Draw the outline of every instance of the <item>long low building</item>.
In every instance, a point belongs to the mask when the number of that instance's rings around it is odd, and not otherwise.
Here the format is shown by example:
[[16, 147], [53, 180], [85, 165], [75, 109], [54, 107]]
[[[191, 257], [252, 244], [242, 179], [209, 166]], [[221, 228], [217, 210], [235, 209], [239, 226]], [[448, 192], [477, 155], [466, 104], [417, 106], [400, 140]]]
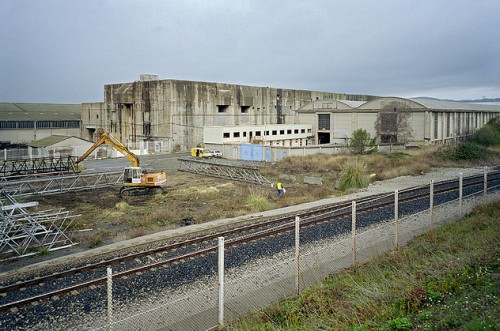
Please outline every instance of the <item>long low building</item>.
[[0, 140], [12, 143], [27, 143], [52, 135], [78, 136], [89, 141], [96, 141], [102, 132], [110, 132], [131, 148], [159, 152], [187, 151], [194, 147], [209, 143], [213, 145], [243, 143], [253, 143], [271, 147], [292, 147], [314, 145], [346, 145], [355, 130], [364, 129], [380, 143], [400, 143], [417, 144], [444, 143], [457, 140], [476, 131], [492, 118], [500, 115], [500, 105], [442, 101], [431, 99], [410, 99], [339, 93], [250, 86], [220, 83], [173, 80], [160, 80], [156, 75], [141, 75], [138, 81], [104, 85], [104, 102], [86, 103], [76, 105], [0, 103]]
[[472, 134], [493, 118], [500, 115], [500, 106], [472, 103], [444, 101], [424, 98], [408, 99], [393, 97], [385, 97], [366, 102], [358, 102], [339, 100], [317, 100], [299, 109], [297, 113], [299, 123], [311, 123], [315, 134], [315, 144], [345, 144], [349, 142], [352, 132], [358, 129], [364, 129], [380, 143], [408, 143], [412, 144], [445, 143]]
[[4, 145], [15, 144], [22, 144], [26, 145], [33, 141], [55, 135], [75, 136], [79, 137], [81, 133], [80, 125], [81, 121], [81, 104], [51, 104], [29, 103], [0, 103], [0, 140]]
[[[326, 92], [247, 86], [232, 84], [172, 80], [160, 80], [156, 75], [141, 75], [138, 81], [104, 86], [104, 103], [82, 103], [82, 138], [95, 140], [98, 132], [109, 131], [125, 143], [134, 144], [146, 141], [153, 141], [165, 151], [186, 151], [195, 146], [200, 146], [206, 142], [204, 136], [212, 138], [212, 132], [218, 131], [220, 143], [228, 143], [253, 141], [262, 144], [290, 144], [291, 140], [277, 133], [282, 129], [262, 129], [263, 126], [282, 125], [309, 125], [311, 130], [306, 139], [301, 138], [298, 143], [319, 145], [348, 143], [353, 131], [360, 129], [366, 130], [381, 143], [410, 143], [414, 144], [443, 143], [469, 134], [480, 128], [489, 120], [500, 114], [500, 106], [459, 102], [450, 102], [427, 99], [410, 99]], [[271, 131], [268, 136], [263, 131]], [[261, 136], [256, 135], [261, 130]]]

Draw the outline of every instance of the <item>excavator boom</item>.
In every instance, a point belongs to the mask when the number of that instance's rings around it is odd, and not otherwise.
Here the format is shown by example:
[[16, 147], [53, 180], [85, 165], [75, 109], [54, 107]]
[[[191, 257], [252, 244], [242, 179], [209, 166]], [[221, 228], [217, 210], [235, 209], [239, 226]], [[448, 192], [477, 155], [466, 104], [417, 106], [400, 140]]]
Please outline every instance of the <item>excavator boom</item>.
[[77, 165], [80, 161], [81, 162], [87, 158], [95, 149], [102, 145], [106, 143], [110, 145], [123, 154], [131, 161], [134, 167], [140, 167], [139, 158], [133, 153], [119, 140], [108, 132], [102, 134], [100, 139], [87, 151], [76, 161]]

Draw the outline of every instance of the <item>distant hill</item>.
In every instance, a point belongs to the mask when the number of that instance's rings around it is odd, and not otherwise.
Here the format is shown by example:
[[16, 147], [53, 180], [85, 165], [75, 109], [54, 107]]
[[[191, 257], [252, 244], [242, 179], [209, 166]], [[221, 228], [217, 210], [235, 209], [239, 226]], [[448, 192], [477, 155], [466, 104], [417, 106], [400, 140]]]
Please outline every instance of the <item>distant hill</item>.
[[430, 97], [416, 97], [410, 99], [422, 99], [435, 100], [446, 101], [459, 102], [478, 103], [498, 103], [500, 102], [500, 98], [490, 98], [476, 99], [462, 100], [442, 99]]

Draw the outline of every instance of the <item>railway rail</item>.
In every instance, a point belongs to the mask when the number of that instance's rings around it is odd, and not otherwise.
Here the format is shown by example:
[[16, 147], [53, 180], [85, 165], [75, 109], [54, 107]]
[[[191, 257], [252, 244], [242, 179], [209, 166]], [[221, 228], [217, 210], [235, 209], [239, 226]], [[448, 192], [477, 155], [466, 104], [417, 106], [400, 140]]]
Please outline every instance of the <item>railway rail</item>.
[[[214, 273], [217, 245], [217, 238], [223, 236], [229, 255], [235, 257], [228, 267], [234, 267], [248, 262], [247, 251], [249, 246], [267, 245], [269, 255], [291, 247], [293, 243], [294, 220], [296, 216], [300, 217], [301, 242], [311, 242], [350, 232], [351, 201], [314, 208], [267, 219], [258, 220], [253, 223], [221, 230], [176, 242], [153, 242], [132, 251], [123, 251], [114, 256], [100, 256], [94, 261], [84, 261], [78, 264], [69, 265], [59, 270], [49, 270], [42, 274], [34, 275], [21, 275], [15, 278], [4, 279], [0, 288], [0, 315], [19, 310], [44, 305], [56, 298], [66, 297], [68, 301], [74, 296], [93, 291], [107, 281], [105, 269], [110, 266], [114, 269], [113, 278], [117, 280], [122, 279], [127, 282], [130, 277], [142, 277], [146, 274], [152, 274], [166, 268], [171, 268], [161, 276], [175, 274], [163, 283], [168, 287], [190, 282], [194, 278], [192, 263], [199, 260], [198, 264], [206, 267], [198, 272], [197, 277]], [[386, 222], [394, 212], [394, 192], [356, 200], [357, 220], [362, 228], [378, 222]], [[426, 185], [399, 191], [399, 209], [401, 217], [428, 209], [429, 205], [430, 185]], [[459, 185], [458, 179], [434, 183], [433, 192], [435, 206], [457, 198]], [[484, 175], [463, 178], [463, 196], [484, 194]], [[487, 190], [491, 192], [499, 189], [500, 181], [500, 171], [495, 169], [487, 174]], [[126, 292], [117, 295], [126, 296]]]

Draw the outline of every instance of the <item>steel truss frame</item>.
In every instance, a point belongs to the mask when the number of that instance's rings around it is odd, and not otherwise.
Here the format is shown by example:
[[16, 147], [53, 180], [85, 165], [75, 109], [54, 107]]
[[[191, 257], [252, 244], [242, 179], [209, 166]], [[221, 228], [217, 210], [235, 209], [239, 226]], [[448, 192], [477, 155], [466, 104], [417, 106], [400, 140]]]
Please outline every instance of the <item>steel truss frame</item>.
[[26, 197], [39, 195], [58, 194], [73, 191], [79, 191], [102, 188], [120, 185], [123, 183], [123, 171], [114, 172], [91, 173], [53, 176], [28, 180], [7, 181], [0, 184], [4, 191], [13, 197]]
[[72, 214], [72, 212], [61, 209], [35, 212], [28, 212], [26, 208], [38, 205], [36, 202], [20, 204], [10, 195], [1, 189], [0, 194], [0, 259], [4, 260], [9, 258], [24, 257], [41, 253], [42, 250], [51, 251], [69, 247], [75, 245], [65, 233], [72, 223], [75, 218], [81, 216]]
[[70, 172], [78, 172], [78, 167], [76, 163], [77, 157], [75, 156], [67, 156], [69, 157], [51, 158], [44, 158], [46, 157], [29, 159], [9, 160], [11, 161], [4, 160], [0, 166], [0, 175], [4, 177], [44, 173], [65, 171]]
[[180, 166], [179, 170], [199, 174], [221, 178], [254, 183], [254, 184], [267, 185], [272, 183], [262, 175], [258, 169], [222, 164], [217, 164], [198, 160], [178, 159], [180, 162]]

